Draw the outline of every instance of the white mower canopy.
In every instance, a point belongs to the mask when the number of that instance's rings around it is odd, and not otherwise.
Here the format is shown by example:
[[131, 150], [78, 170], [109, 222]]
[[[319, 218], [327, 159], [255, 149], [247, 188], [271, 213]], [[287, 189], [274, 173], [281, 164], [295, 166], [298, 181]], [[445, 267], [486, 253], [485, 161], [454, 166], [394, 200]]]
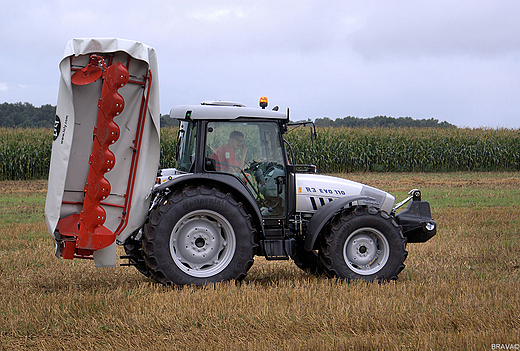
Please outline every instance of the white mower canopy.
[[121, 242], [142, 226], [147, 214], [160, 156], [160, 118], [157, 61], [154, 49], [142, 43], [114, 38], [110, 39], [74, 39], [68, 42], [60, 67], [61, 76], [60, 80], [45, 212], [47, 227], [56, 244], [56, 256], [67, 258], [93, 258], [97, 266], [114, 266], [116, 262], [116, 239]]

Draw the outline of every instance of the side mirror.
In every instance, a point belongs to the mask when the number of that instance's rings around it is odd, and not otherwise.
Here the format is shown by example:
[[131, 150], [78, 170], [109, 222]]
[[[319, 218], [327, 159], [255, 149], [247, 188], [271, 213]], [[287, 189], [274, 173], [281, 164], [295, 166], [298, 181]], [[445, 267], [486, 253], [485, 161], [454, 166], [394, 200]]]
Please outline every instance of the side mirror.
[[283, 176], [279, 176], [276, 178], [277, 190], [277, 194], [280, 195], [283, 191], [283, 185], [285, 181], [285, 177]]

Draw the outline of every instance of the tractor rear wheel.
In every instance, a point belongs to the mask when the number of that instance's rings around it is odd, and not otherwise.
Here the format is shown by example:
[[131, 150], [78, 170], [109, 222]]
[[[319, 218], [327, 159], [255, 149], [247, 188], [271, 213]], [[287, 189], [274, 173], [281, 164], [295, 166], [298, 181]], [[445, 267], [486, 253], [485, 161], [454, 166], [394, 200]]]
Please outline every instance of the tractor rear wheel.
[[324, 236], [319, 254], [327, 275], [341, 279], [377, 280], [382, 281], [395, 280], [404, 267], [403, 263], [407, 256], [406, 245], [406, 240], [403, 235], [402, 230], [393, 217], [380, 209], [363, 207], [359, 206], [345, 211], [332, 221], [329, 233]]
[[226, 194], [215, 188], [189, 186], [172, 194], [152, 211], [143, 230], [143, 246], [145, 262], [153, 278], [164, 284], [187, 285], [201, 285], [209, 283], [243, 279], [253, 262], [254, 238], [255, 231], [250, 217], [246, 212], [243, 205], [235, 200], [230, 194]]

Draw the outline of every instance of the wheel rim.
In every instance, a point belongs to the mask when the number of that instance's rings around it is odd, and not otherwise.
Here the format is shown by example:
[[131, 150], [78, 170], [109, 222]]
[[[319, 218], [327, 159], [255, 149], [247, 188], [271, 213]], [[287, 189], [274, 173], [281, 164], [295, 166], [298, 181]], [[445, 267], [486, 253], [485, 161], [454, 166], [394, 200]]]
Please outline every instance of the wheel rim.
[[344, 259], [349, 268], [354, 272], [360, 275], [368, 275], [375, 274], [383, 268], [387, 262], [389, 257], [389, 244], [385, 236], [378, 230], [374, 228], [360, 228], [352, 233], [345, 242], [343, 250]]
[[170, 238], [170, 252], [174, 262], [183, 272], [193, 277], [206, 278], [216, 275], [225, 269], [229, 264], [233, 258], [236, 246], [236, 238], [234, 230], [226, 218], [216, 212], [208, 210], [199, 210], [190, 213], [181, 218], [177, 223], [173, 229]]

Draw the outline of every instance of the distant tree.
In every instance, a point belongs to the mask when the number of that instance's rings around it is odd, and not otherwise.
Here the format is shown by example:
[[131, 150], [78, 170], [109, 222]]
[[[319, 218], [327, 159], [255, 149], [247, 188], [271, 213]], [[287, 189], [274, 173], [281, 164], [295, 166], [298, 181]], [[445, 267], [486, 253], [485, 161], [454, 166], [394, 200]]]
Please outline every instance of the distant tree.
[[177, 119], [173, 118], [170, 118], [170, 115], [168, 114], [164, 115], [161, 115], [160, 120], [160, 126], [163, 127], [177, 127], [179, 123]]

